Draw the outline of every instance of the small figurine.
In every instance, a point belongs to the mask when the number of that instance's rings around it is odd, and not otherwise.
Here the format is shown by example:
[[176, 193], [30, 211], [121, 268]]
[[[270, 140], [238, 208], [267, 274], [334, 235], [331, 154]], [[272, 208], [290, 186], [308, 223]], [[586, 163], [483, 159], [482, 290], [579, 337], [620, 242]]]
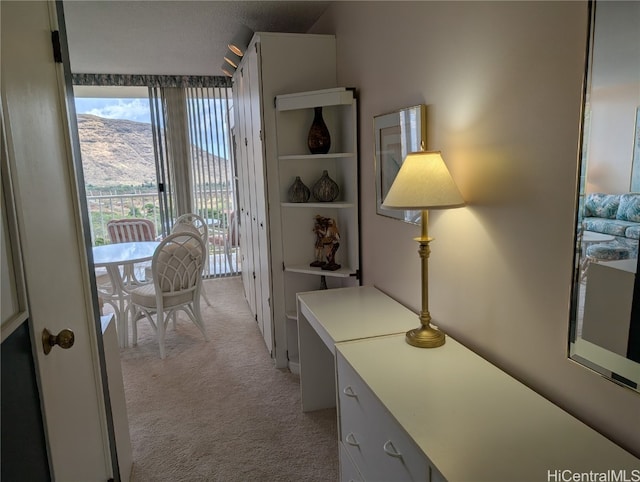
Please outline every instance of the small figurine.
[[340, 237], [337, 225], [335, 220], [331, 218], [325, 218], [327, 227], [323, 243], [327, 262], [322, 267], [323, 270], [334, 271], [340, 269], [341, 265], [335, 262], [335, 256], [340, 244]]
[[326, 264], [323, 260], [324, 244], [323, 240], [325, 238], [328, 226], [326, 220], [328, 219], [316, 214], [315, 219], [315, 224], [313, 230], [316, 236], [315, 247], [315, 260], [309, 265], [315, 267], [321, 267]]

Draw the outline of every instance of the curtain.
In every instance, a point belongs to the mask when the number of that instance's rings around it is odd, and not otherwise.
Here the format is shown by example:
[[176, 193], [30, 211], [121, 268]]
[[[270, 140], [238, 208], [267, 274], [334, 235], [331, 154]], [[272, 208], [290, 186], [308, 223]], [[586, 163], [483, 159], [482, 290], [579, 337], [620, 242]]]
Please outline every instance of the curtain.
[[223, 88], [232, 86], [230, 77], [224, 76], [186, 76], [164, 75], [117, 74], [102, 74], [84, 73], [82, 74], [72, 74], [72, 81], [74, 85], [93, 86], [127, 86], [150, 87], [178, 87], [182, 88], [195, 87], [218, 87]]
[[174, 197], [176, 210], [175, 215], [176, 219], [180, 215], [193, 212], [193, 188], [191, 172], [191, 144], [189, 136], [189, 128], [186, 107], [186, 94], [185, 89], [175, 87], [161, 88], [165, 107], [165, 120], [167, 132], [167, 140], [169, 156], [169, 171], [173, 176], [173, 185], [181, 188], [174, 191]]

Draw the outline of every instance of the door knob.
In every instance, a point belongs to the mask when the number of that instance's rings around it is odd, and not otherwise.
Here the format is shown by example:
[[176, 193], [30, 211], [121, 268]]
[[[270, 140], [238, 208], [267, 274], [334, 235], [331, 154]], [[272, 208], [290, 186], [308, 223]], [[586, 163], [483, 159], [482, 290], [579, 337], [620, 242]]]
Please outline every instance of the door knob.
[[68, 349], [72, 347], [75, 340], [75, 336], [72, 330], [66, 329], [61, 330], [58, 335], [53, 335], [45, 328], [42, 333], [42, 340], [43, 348], [45, 355], [48, 355], [53, 347], [53, 346], [57, 345], [64, 349]]

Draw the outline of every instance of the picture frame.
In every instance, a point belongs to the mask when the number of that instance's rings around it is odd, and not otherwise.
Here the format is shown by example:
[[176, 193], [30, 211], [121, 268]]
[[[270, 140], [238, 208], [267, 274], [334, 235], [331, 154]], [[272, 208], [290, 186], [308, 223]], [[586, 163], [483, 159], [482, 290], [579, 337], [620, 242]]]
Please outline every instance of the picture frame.
[[632, 171], [630, 191], [633, 192], [640, 192], [640, 106], [635, 109], [636, 111], [634, 141], [633, 153], [632, 162]]
[[376, 210], [377, 214], [397, 219], [414, 224], [420, 224], [420, 211], [408, 211], [386, 209], [381, 206], [407, 154], [419, 151], [426, 147], [426, 105], [421, 104], [386, 114], [374, 116], [374, 148], [376, 191]]

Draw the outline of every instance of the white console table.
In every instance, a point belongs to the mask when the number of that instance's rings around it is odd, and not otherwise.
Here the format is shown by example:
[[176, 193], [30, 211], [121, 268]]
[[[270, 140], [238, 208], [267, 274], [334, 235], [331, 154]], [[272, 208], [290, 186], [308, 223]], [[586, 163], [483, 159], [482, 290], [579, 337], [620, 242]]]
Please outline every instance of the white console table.
[[[311, 382], [325, 378], [324, 383], [307, 393], [303, 409], [327, 404], [326, 391], [334, 393], [329, 381], [337, 386], [341, 480], [403, 480], [496, 482], [566, 480], [567, 474], [626, 470], [626, 477], [640, 476], [640, 460], [449, 337], [444, 346], [433, 349], [414, 348], [404, 341], [405, 325], [414, 326], [418, 316], [373, 288], [361, 287], [300, 294], [299, 299], [300, 348], [302, 399]], [[375, 329], [381, 322], [383, 331], [397, 331], [401, 334], [385, 334]], [[311, 360], [318, 353], [322, 353], [323, 359]], [[362, 302], [369, 295], [375, 302]]]
[[298, 294], [298, 340], [300, 356], [300, 376], [302, 405], [303, 411], [310, 411], [336, 406], [335, 383], [335, 343], [392, 334], [403, 333], [419, 325], [419, 317], [374, 287], [366, 286], [308, 292]]

